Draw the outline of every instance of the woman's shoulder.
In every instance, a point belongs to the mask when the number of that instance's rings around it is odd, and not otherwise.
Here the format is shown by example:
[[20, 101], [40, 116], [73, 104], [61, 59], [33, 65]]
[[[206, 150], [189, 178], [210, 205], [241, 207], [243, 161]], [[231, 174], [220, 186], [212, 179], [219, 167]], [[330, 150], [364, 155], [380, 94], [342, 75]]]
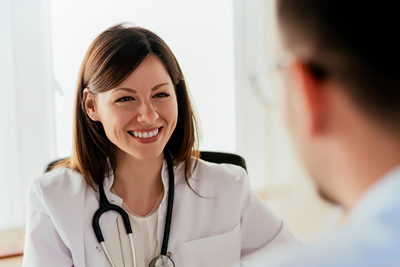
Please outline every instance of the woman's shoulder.
[[205, 172], [216, 174], [223, 174], [228, 176], [232, 178], [246, 173], [245, 169], [243, 167], [232, 164], [224, 163], [220, 164], [206, 161], [199, 159], [197, 164], [196, 171]]
[[86, 182], [84, 178], [81, 174], [70, 169], [66, 167], [62, 167], [46, 173], [37, 178], [32, 181], [31, 185], [30, 190], [40, 190], [41, 195], [48, 194], [52, 194], [71, 195], [75, 194], [79, 191], [86, 190], [87, 186]]
[[95, 191], [88, 187], [82, 175], [68, 168], [63, 167], [47, 173], [33, 180], [30, 186], [27, 197], [27, 203], [31, 210], [36, 210], [51, 217], [55, 220], [58, 221], [69, 216], [74, 216], [74, 214], [81, 214], [82, 209], [84, 209], [84, 203], [89, 199], [94, 199]]
[[[246, 195], [250, 188], [246, 171], [242, 167], [230, 164], [218, 164], [205, 161], [200, 159], [197, 163], [196, 167], [186, 182], [183, 175], [178, 176], [183, 179], [177, 179], [175, 189], [180, 192], [175, 195], [183, 198], [187, 201], [191, 199], [196, 203], [209, 203], [206, 205], [216, 205], [226, 203], [232, 203], [232, 205], [239, 205], [242, 198]], [[187, 184], [188, 181], [189, 187]]]
[[207, 181], [211, 181], [214, 183], [220, 183], [227, 184], [225, 183], [239, 184], [243, 184], [241, 185], [247, 184], [248, 180], [247, 175], [245, 169], [239, 166], [231, 164], [220, 164], [209, 162], [199, 159], [196, 168], [193, 173], [192, 178], [199, 181], [203, 180]]

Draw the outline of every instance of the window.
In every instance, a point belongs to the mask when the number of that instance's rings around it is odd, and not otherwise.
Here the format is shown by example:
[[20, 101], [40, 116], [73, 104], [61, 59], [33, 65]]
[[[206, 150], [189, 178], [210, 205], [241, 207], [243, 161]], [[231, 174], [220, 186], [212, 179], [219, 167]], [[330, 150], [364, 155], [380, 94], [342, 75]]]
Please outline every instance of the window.
[[12, 228], [23, 225], [25, 221], [24, 217], [25, 209], [24, 201], [28, 187], [32, 179], [37, 177], [43, 173], [44, 166], [55, 156], [55, 140], [53, 120], [53, 91], [50, 46], [50, 26], [48, 20], [48, 6], [46, 1], [19, 1], [5, 0], [0, 2], [0, 86], [1, 90], [0, 119], [0, 166], [1, 170], [0, 179], [0, 230]]

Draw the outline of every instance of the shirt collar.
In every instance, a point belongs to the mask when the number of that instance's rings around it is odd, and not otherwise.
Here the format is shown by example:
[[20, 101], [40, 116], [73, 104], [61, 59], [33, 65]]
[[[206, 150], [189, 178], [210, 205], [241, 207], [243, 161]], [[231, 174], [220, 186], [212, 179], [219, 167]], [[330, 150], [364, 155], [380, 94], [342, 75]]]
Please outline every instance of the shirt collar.
[[360, 219], [364, 219], [367, 217], [372, 217], [393, 206], [396, 205], [400, 206], [400, 196], [399, 192], [400, 184], [400, 165], [387, 172], [381, 179], [380, 179], [364, 194], [350, 213], [349, 216], [350, 221]]

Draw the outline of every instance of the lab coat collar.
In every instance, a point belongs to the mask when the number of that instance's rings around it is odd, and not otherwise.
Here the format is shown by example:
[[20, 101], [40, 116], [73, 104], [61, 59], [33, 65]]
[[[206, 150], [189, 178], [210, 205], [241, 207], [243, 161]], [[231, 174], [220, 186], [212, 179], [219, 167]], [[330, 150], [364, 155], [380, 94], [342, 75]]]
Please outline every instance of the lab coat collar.
[[[123, 201], [123, 199], [116, 195], [111, 192], [111, 188], [114, 182], [114, 174], [115, 173], [111, 172], [105, 177], [103, 184], [105, 193], [110, 203], [115, 204], [121, 206]], [[161, 176], [163, 184], [164, 190], [164, 192], [168, 192], [169, 188], [169, 186], [168, 167], [165, 159], [164, 159], [162, 167]], [[169, 194], [164, 194], [163, 198], [162, 203], [166, 200], [166, 196]], [[176, 172], [177, 167], [174, 167], [174, 172]]]

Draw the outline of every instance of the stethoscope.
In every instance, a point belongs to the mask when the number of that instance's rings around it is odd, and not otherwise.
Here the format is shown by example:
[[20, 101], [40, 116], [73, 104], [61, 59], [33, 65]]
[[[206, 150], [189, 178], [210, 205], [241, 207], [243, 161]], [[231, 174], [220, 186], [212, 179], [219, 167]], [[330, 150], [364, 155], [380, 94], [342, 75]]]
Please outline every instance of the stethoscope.
[[[120, 214], [123, 220], [128, 237], [129, 236], [131, 247], [134, 267], [136, 267], [136, 261], [135, 250], [130, 222], [128, 215], [121, 207], [111, 204], [110, 203], [105, 195], [103, 185], [101, 178], [98, 184], [100, 198], [99, 202], [100, 206], [98, 210], [94, 213], [92, 224], [97, 240], [101, 245], [112, 267], [116, 267], [109, 254], [106, 248], [99, 222], [101, 215], [106, 212], [111, 210]], [[160, 255], [155, 257], [150, 263], [148, 267], [175, 267], [174, 263], [171, 258], [172, 255], [169, 251], [167, 255], [167, 250], [170, 231], [174, 197], [174, 173], [171, 158], [168, 151], [164, 151], [165, 157], [167, 162], [169, 179], [169, 188], [167, 212], [166, 216], [163, 240]]]

